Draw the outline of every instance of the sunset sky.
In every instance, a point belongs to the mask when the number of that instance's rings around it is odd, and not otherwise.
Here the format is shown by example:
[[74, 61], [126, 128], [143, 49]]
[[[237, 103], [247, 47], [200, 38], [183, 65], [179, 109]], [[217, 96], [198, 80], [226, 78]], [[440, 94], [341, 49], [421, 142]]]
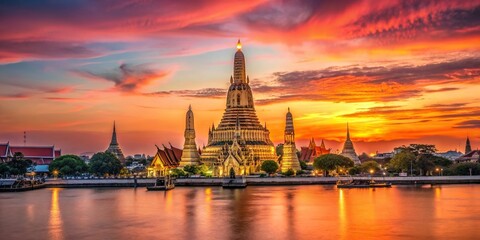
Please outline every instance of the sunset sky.
[[27, 145], [54, 145], [62, 150], [62, 154], [104, 151], [109, 145], [113, 121], [116, 121], [120, 146], [127, 155], [142, 153], [153, 155], [156, 150], [154, 144], [182, 147], [186, 111], [191, 103], [194, 113], [198, 146], [206, 145], [209, 126], [219, 123], [224, 110], [226, 93], [233, 70], [233, 58], [237, 41], [241, 38], [258, 116], [261, 122], [266, 122], [275, 145], [282, 142], [286, 111], [289, 106], [295, 121], [297, 148], [307, 145], [309, 138], [325, 139], [327, 147], [335, 151], [342, 148], [348, 121], [357, 154], [390, 151], [396, 146], [412, 143], [434, 143], [440, 151], [457, 149], [464, 152], [466, 136], [470, 137], [474, 150], [480, 146], [480, 1], [453, 0], [443, 1], [223, 1], [150, 1], [146, 0], [104, 1], [1, 1], [0, 7], [0, 141], [18, 145], [23, 144], [23, 132], [27, 131]]

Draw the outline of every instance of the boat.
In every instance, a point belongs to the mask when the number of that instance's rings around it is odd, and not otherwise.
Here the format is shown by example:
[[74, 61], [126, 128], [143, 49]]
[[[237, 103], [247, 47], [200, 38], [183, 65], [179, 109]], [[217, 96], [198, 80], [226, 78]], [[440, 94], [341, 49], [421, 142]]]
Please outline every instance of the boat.
[[391, 188], [391, 183], [378, 183], [373, 180], [352, 180], [354, 179], [347, 181], [343, 181], [339, 180], [337, 183], [337, 188]]
[[173, 178], [169, 176], [164, 176], [166, 177], [158, 177], [156, 180], [154, 185], [152, 186], [148, 186], [146, 187], [148, 191], [167, 191], [172, 189], [175, 188], [174, 180]]
[[33, 190], [43, 188], [45, 187], [45, 184], [43, 180], [39, 180], [35, 179], [34, 180], [28, 179], [0, 179], [0, 192], [17, 192]]
[[229, 189], [238, 188], [246, 188], [247, 186], [246, 178], [244, 177], [240, 178], [225, 178], [222, 183], [222, 187], [225, 188], [231, 188]]

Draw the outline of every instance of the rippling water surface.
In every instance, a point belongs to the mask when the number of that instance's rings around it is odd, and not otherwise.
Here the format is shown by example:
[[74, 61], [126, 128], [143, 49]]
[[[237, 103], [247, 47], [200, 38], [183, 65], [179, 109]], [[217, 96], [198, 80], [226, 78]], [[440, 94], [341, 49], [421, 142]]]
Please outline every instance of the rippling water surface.
[[446, 185], [431, 187], [394, 187], [390, 189], [337, 189], [333, 186], [292, 186], [258, 187], [250, 186], [245, 189], [229, 190], [218, 187], [179, 187], [167, 192], [147, 192], [144, 188], [132, 189], [128, 188], [68, 189], [52, 188], [20, 193], [0, 193], [0, 239], [219, 239], [391, 239], [395, 238], [414, 239], [479, 239], [480, 229], [480, 185]]

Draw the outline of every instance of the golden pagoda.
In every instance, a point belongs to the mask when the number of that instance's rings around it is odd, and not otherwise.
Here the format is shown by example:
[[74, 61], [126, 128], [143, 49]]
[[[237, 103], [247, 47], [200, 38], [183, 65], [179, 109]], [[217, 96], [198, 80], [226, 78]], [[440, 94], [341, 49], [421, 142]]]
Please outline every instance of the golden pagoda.
[[[258, 171], [261, 163], [266, 160], [279, 160], [276, 155], [274, 146], [269, 137], [270, 132], [266, 127], [261, 125], [255, 111], [252, 91], [249, 85], [249, 78], [246, 74], [245, 63], [245, 58], [242, 49], [240, 39], [237, 44], [237, 50], [234, 56], [234, 63], [233, 76], [230, 77], [230, 86], [228, 90], [226, 102], [226, 108], [222, 118], [217, 127], [213, 126], [209, 129], [208, 140], [208, 144], [203, 149], [200, 158], [202, 163], [205, 164], [212, 169], [214, 175], [222, 175], [229, 174], [224, 172], [224, 165], [233, 147], [240, 154], [232, 154], [236, 156], [228, 159], [239, 159], [248, 156], [249, 160], [244, 159], [234, 164], [246, 164], [237, 174], [247, 174]], [[230, 160], [227, 163], [232, 164]]]

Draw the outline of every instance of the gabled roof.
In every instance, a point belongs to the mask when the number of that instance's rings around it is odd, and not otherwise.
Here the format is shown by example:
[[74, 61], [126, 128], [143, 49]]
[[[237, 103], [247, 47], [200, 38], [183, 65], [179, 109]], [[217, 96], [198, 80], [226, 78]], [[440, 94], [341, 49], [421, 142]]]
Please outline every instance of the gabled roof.
[[19, 152], [23, 154], [25, 158], [55, 158], [55, 151], [54, 146], [10, 146], [10, 150], [13, 154]]
[[182, 150], [181, 150], [170, 145], [172, 147], [170, 148], [169, 148], [163, 145], [164, 149], [160, 149], [157, 145], [157, 152], [150, 166], [154, 166], [156, 163], [156, 161], [160, 161], [161, 164], [165, 167], [169, 167], [173, 168], [178, 166], [181, 158]]
[[480, 154], [480, 150], [472, 150], [474, 151], [470, 151], [470, 152], [463, 155], [456, 159], [454, 160], [457, 161], [462, 161], [469, 160], [473, 158], [475, 158], [475, 160], [477, 159]]

